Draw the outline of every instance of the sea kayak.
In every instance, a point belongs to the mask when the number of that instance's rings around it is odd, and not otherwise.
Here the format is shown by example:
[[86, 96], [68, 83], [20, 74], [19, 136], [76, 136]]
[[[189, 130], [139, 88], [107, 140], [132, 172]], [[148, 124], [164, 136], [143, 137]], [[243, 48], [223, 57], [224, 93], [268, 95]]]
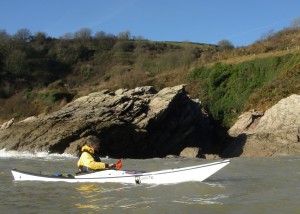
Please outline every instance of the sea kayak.
[[150, 184], [172, 184], [186, 182], [199, 182], [203, 181], [230, 163], [230, 160], [224, 160], [216, 162], [210, 163], [188, 167], [171, 169], [149, 172], [141, 172], [125, 170], [105, 170], [82, 174], [73, 174], [75, 175], [67, 174], [45, 175], [21, 171], [15, 169], [11, 170], [13, 176], [15, 181], [36, 181], [59, 182], [84, 182], [107, 183], [113, 183]]

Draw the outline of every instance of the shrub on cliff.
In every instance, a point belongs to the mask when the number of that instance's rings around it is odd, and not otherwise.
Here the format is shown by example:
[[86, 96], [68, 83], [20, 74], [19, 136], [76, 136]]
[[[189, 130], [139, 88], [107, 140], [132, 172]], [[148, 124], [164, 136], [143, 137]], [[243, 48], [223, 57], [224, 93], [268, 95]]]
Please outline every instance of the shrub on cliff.
[[[271, 57], [247, 61], [237, 64], [225, 64], [217, 63], [210, 67], [201, 67], [193, 69], [190, 74], [190, 79], [199, 79], [199, 99], [202, 100], [203, 104], [210, 112], [215, 119], [221, 121], [226, 126], [230, 126], [236, 117], [248, 108], [260, 108], [263, 103], [258, 103], [258, 97], [263, 100], [266, 100], [261, 96], [270, 96], [270, 94], [261, 92], [266, 91], [266, 87], [275, 89], [279, 85], [281, 81], [285, 81], [284, 85], [287, 86], [291, 83], [296, 86], [298, 80], [294, 76], [298, 74], [298, 70], [292, 75], [285, 74], [286, 71], [300, 65], [300, 53], [297, 54], [289, 54], [282, 56]], [[281, 99], [297, 91], [296, 90], [285, 90], [286, 93], [281, 93], [277, 94]], [[276, 79], [278, 83], [274, 83]]]

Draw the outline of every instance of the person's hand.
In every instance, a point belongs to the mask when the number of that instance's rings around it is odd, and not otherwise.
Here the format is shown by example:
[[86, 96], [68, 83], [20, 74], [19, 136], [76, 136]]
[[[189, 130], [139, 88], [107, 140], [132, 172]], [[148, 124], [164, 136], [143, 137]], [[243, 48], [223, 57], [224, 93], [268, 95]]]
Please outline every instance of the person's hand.
[[112, 169], [116, 168], [116, 164], [110, 164], [109, 163], [108, 168]]

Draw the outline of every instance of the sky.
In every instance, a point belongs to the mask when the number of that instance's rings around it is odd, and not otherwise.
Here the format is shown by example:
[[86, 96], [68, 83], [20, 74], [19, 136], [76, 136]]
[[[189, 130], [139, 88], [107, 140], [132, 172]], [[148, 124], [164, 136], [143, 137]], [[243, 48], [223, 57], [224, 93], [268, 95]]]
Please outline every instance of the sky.
[[235, 47], [246, 46], [260, 39], [269, 32], [275, 32], [291, 26], [291, 22], [300, 16], [300, 0], [0, 0], [0, 30], [5, 30], [8, 34], [13, 35], [19, 30], [24, 28], [29, 29], [32, 34], [39, 32], [43, 32], [52, 37], [58, 38], [63, 36], [68, 33], [74, 33], [84, 28], [90, 28], [93, 35], [98, 32], [103, 31], [108, 34], [112, 34], [117, 35], [122, 32], [130, 32], [131, 36], [140, 37], [153, 41], [176, 41], [180, 42], [185, 41], [210, 44], [216, 44], [221, 40], [225, 39], [230, 41]]

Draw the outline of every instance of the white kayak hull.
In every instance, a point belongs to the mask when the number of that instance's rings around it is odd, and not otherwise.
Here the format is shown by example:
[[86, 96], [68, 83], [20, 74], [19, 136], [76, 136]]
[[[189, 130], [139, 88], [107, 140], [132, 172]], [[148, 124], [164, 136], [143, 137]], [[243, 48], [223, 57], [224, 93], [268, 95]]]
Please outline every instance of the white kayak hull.
[[230, 159], [216, 162], [189, 167], [188, 167], [150, 172], [145, 173], [119, 170], [106, 170], [100, 171], [84, 174], [80, 174], [73, 176], [68, 177], [64, 176], [46, 175], [37, 174], [20, 171], [15, 169], [11, 171], [13, 175], [15, 181], [37, 181], [58, 182], [60, 181], [73, 183], [76, 182], [84, 182], [107, 183], [126, 183], [139, 184], [143, 183], [148, 184], [170, 184], [186, 182], [192, 182], [194, 181], [199, 182], [203, 181], [230, 163]]

